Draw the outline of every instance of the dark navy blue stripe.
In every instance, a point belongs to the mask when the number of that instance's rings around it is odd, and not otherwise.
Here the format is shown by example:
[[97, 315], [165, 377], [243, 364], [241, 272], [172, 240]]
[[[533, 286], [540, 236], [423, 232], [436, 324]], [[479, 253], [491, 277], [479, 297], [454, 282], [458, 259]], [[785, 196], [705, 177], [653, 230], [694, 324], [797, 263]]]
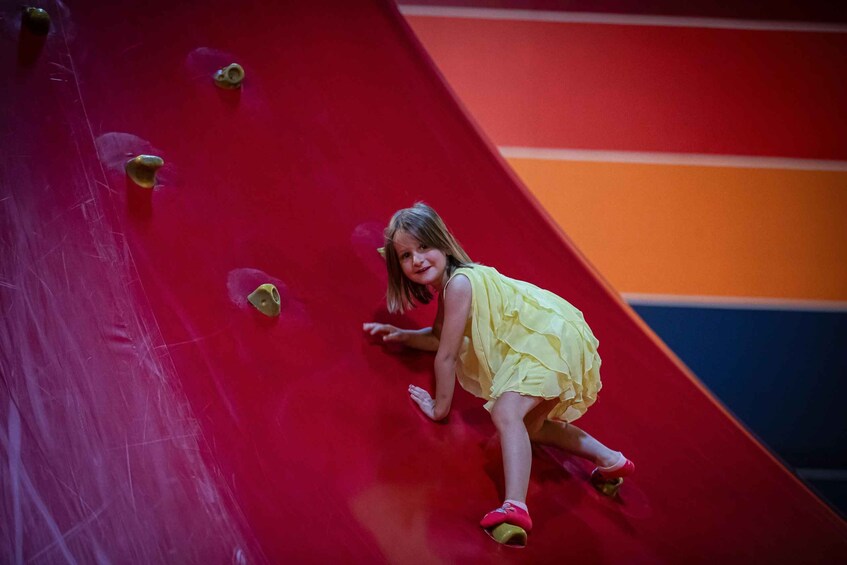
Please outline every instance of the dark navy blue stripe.
[[747, 427], [790, 465], [796, 467], [847, 468], [847, 320], [847, 312], [772, 311], [757, 309], [683, 307], [634, 305], [634, 309], [697, 376]]

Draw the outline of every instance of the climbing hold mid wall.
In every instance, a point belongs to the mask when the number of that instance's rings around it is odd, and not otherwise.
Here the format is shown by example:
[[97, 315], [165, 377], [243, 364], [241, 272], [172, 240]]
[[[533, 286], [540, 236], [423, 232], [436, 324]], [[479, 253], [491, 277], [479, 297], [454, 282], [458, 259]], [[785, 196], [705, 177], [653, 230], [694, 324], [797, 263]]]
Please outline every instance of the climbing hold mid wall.
[[157, 156], [149, 155], [139, 155], [125, 163], [125, 170], [128, 176], [138, 185], [145, 188], [153, 188], [156, 183], [155, 175], [157, 170], [161, 168], [164, 164], [163, 159]]
[[243, 67], [237, 63], [233, 63], [216, 71], [214, 78], [216, 85], [222, 88], [229, 89], [235, 89], [240, 87], [245, 75]]
[[248, 296], [248, 301], [256, 307], [259, 311], [268, 316], [274, 317], [280, 315], [281, 304], [279, 292], [273, 284], [267, 283], [261, 285], [253, 292]]

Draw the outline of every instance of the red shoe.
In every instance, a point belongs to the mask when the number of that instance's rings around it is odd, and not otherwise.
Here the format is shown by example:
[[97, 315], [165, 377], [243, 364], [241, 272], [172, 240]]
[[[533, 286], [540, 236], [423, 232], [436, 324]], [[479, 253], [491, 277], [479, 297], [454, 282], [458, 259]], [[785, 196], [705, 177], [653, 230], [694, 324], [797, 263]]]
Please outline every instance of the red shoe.
[[597, 467], [592, 474], [596, 473], [605, 479], [609, 480], [613, 479], [622, 478], [631, 474], [634, 472], [635, 466], [633, 462], [629, 460], [621, 454], [618, 462], [609, 467]]
[[528, 532], [532, 529], [532, 521], [527, 511], [506, 502], [499, 508], [487, 513], [481, 520], [480, 525], [486, 529], [505, 523], [521, 527]]

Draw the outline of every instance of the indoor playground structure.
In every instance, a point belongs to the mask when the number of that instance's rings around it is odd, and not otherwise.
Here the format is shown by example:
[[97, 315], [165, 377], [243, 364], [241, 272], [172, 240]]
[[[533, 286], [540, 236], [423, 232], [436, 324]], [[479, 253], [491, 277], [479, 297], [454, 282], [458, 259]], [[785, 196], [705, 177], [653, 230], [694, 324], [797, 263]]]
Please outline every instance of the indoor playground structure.
[[844, 219], [847, 214], [847, 116], [842, 107], [847, 95], [847, 13], [819, 0], [798, 3], [557, 0], [430, 0], [401, 6], [401, 11], [452, 90], [527, 188], [585, 257], [728, 410], [842, 515], [847, 511], [847, 428], [840, 399], [847, 395], [847, 240]]
[[[7, 74], [0, 96], [0, 454], [0, 561], [12, 563], [512, 563], [838, 563], [847, 559], [847, 525], [735, 419], [664, 345], [556, 224], [469, 115], [396, 5], [388, 0], [318, 0], [283, 2], [45, 1], [29, 7], [2, 0], [0, 56]], [[546, 448], [535, 449], [528, 501], [536, 526], [518, 549], [491, 540], [477, 523], [502, 497], [503, 480], [496, 432], [481, 401], [458, 389], [448, 421], [432, 423], [407, 399], [409, 383], [432, 389], [432, 354], [384, 346], [362, 334], [363, 321], [384, 321], [404, 327], [430, 326], [434, 304], [400, 316], [386, 311], [382, 231], [394, 211], [421, 199], [437, 209], [474, 260], [551, 290], [580, 307], [600, 341], [604, 390], [580, 425], [623, 450], [637, 463], [637, 472], [620, 484], [599, 484], [587, 463]]]

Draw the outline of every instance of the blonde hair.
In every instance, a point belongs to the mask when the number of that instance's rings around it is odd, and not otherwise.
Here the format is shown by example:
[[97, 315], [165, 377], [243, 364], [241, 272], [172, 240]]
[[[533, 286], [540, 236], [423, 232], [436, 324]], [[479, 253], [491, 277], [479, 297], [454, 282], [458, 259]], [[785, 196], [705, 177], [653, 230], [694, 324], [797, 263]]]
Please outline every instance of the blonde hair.
[[427, 304], [432, 300], [433, 294], [427, 286], [416, 283], [408, 279], [403, 272], [394, 244], [394, 237], [399, 232], [405, 232], [429, 247], [441, 250], [447, 257], [446, 273], [448, 278], [459, 267], [472, 265], [471, 260], [434, 209], [422, 202], [417, 202], [410, 208], [401, 209], [393, 215], [384, 233], [385, 239], [384, 254], [388, 274], [387, 307], [390, 312], [403, 312], [419, 303]]

